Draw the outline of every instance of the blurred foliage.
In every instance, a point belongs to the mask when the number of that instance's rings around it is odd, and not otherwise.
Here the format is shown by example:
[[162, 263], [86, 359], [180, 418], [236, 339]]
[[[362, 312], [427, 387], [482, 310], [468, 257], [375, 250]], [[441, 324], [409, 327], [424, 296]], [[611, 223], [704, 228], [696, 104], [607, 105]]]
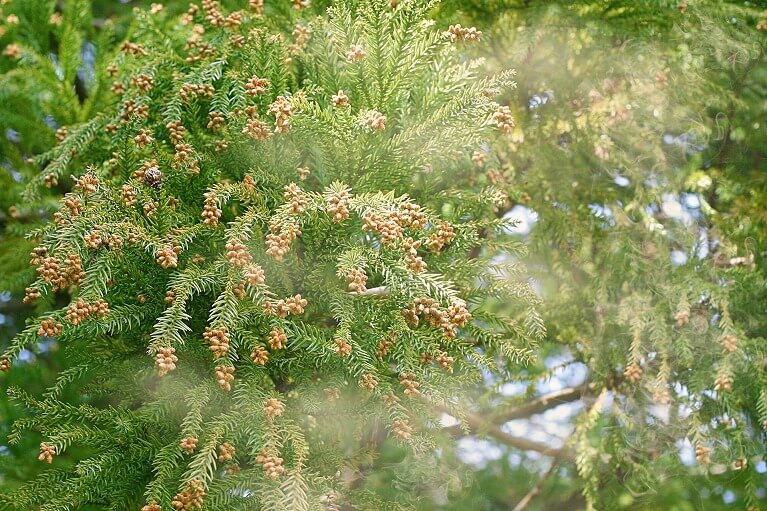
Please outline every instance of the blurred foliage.
[[[444, 2], [442, 14], [470, 24], [494, 27], [482, 35], [489, 40], [479, 53], [493, 68], [513, 65], [518, 68], [519, 96], [510, 98], [518, 124], [514, 134], [496, 144], [484, 167], [492, 178], [507, 181], [514, 205], [533, 209], [538, 218], [525, 238], [530, 246], [529, 265], [539, 272], [551, 340], [568, 346], [573, 363], [589, 366], [590, 380], [609, 386], [616, 373], [636, 362], [644, 370], [637, 385], [620, 384], [619, 395], [598, 430], [613, 437], [599, 446], [599, 455], [609, 460], [598, 474], [589, 473], [595, 494], [607, 509], [731, 509], [756, 504], [754, 496], [764, 499], [765, 467], [739, 474], [727, 469], [743, 441], [756, 448], [747, 457], [752, 463], [762, 461], [765, 337], [767, 326], [765, 264], [765, 143], [767, 67], [765, 63], [764, 2], [484, 2], [471, 8], [464, 2]], [[736, 374], [728, 414], [750, 438], [714, 444], [712, 459], [719, 450], [719, 469], [702, 473], [685, 469], [665, 442], [697, 431], [712, 436], [730, 422], [709, 409], [713, 379], [727, 371]], [[658, 421], [636, 403], [670, 398], [701, 412], [699, 427], [690, 427], [689, 416], [674, 427], [645, 427], [643, 421]], [[727, 360], [717, 354], [722, 334], [730, 327], [736, 332], [750, 354]], [[661, 451], [669, 454], [634, 465], [624, 457], [632, 444], [630, 457]], [[704, 398], [704, 406], [687, 394], [696, 387]], [[690, 310], [689, 323], [680, 327], [677, 318]], [[490, 470], [484, 469], [488, 484], [495, 480]], [[484, 396], [491, 408], [498, 395]], [[541, 509], [549, 509], [540, 496]]]

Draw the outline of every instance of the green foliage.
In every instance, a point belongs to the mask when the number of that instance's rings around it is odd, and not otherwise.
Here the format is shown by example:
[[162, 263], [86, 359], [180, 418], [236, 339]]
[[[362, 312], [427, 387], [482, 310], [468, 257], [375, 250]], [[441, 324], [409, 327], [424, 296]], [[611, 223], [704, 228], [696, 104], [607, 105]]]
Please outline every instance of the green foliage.
[[[764, 428], [767, 420], [765, 231], [765, 2], [482, 1], [348, 0], [341, 2], [266, 1], [262, 13], [234, 1], [189, 9], [174, 3], [152, 13], [105, 2], [14, 2], [6, 9], [21, 18], [1, 39], [19, 44], [20, 58], [0, 57], [0, 128], [15, 130], [0, 142], [5, 166], [0, 191], [2, 235], [0, 287], [18, 294], [27, 285], [41, 292], [33, 319], [6, 348], [14, 369], [2, 377], [17, 408], [2, 403], [11, 456], [0, 456], [6, 509], [136, 509], [155, 501], [165, 509], [196, 480], [205, 490], [203, 509], [757, 509], [764, 503]], [[40, 440], [55, 448], [52, 470], [39, 472], [27, 463]], [[448, 27], [457, 22], [481, 28], [482, 43], [450, 42]], [[34, 266], [58, 264], [63, 283], [26, 265], [26, 256], [34, 246], [46, 248]], [[263, 456], [280, 456], [286, 472], [269, 477]], [[43, 319], [63, 327], [52, 337], [37, 334]], [[499, 131], [505, 117], [496, 100], [508, 104], [515, 122]], [[462, 421], [453, 427], [440, 422], [442, 411]], [[197, 439], [193, 453], [181, 448], [184, 439]], [[228, 444], [237, 448], [233, 461], [222, 456]], [[62, 14], [60, 25], [47, 23], [54, 9]], [[462, 322], [464, 301], [472, 320]], [[229, 391], [225, 367], [234, 370]]]
[[[35, 158], [46, 168], [26, 185], [26, 209], [49, 202], [44, 181], [74, 179], [74, 189], [64, 195], [54, 222], [35, 231], [40, 277], [31, 287], [46, 295], [74, 285], [71, 305], [45, 314], [17, 338], [5, 354], [9, 359], [35, 344], [40, 320], [68, 348], [70, 366], [44, 401], [16, 394], [31, 412], [9, 439], [19, 441], [22, 428], [38, 427], [59, 458], [74, 444], [86, 444], [94, 451], [65, 476], [56, 470], [44, 491], [45, 477], [12, 493], [4, 502], [15, 508], [59, 508], [91, 503], [120, 509], [152, 502], [167, 507], [198, 481], [205, 490], [205, 509], [312, 509], [341, 482], [332, 476], [344, 466], [362, 466], [347, 431], [390, 431], [411, 445], [409, 458], [429, 453], [440, 431], [434, 429], [429, 403], [448, 401], [463, 385], [478, 381], [504, 354], [527, 360], [545, 331], [533, 308], [538, 300], [525, 283], [500, 279], [491, 257], [518, 252], [494, 214], [501, 190], [468, 182], [455, 152], [468, 151], [494, 129], [492, 115], [498, 106], [485, 91], [513, 86], [510, 72], [481, 78], [444, 34], [425, 19], [430, 5], [405, 4], [393, 10], [385, 2], [369, 1], [335, 5], [325, 18], [310, 20], [291, 45], [257, 14], [222, 14], [214, 3], [193, 11], [190, 22], [136, 10], [132, 38], [114, 58], [121, 97], [91, 119], [71, 128], [57, 146]], [[470, 312], [481, 315], [491, 296], [510, 304], [506, 312], [520, 326], [500, 329], [469, 322]], [[108, 398], [109, 408], [69, 405], [56, 397], [73, 383]], [[264, 472], [262, 455], [283, 458], [285, 474]], [[339, 493], [338, 500], [362, 506], [373, 494]], [[350, 293], [344, 278], [356, 269], [368, 280]], [[190, 436], [199, 442], [192, 456], [184, 456], [178, 442]], [[322, 388], [345, 395], [343, 407], [327, 404]], [[237, 459], [227, 465], [220, 451], [225, 443], [236, 446]], [[430, 477], [420, 469], [401, 481], [411, 486]], [[285, 413], [268, 412], [270, 398], [285, 403]], [[269, 356], [265, 366], [250, 362], [251, 353]], [[482, 250], [484, 235], [493, 237], [492, 250]], [[153, 372], [147, 353], [156, 357], [160, 376]], [[307, 167], [311, 173], [301, 182], [298, 167]], [[347, 107], [330, 96], [348, 96]], [[354, 390], [358, 380], [369, 396]]]

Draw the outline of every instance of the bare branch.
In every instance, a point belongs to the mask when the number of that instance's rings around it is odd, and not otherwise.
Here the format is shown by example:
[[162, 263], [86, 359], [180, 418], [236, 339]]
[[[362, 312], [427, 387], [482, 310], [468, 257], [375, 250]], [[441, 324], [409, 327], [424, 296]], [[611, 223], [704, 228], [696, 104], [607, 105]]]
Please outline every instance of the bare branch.
[[390, 296], [390, 289], [386, 286], [380, 286], [373, 288], [367, 289], [363, 292], [349, 292], [348, 294], [356, 296], [362, 296], [381, 297]]
[[580, 400], [587, 391], [594, 387], [590, 384], [584, 384], [577, 387], [568, 388], [547, 394], [513, 408], [495, 417], [497, 423], [504, 423], [516, 419], [528, 417], [556, 407], [562, 404], [573, 402]]
[[512, 511], [524, 511], [535, 497], [540, 494], [542, 488], [546, 481], [553, 473], [555, 469], [559, 464], [558, 460], [554, 460], [547, 471], [539, 480], [536, 484], [514, 508]]
[[[502, 430], [497, 426], [486, 421], [478, 415], [471, 413], [465, 413], [464, 416], [473, 434], [484, 433], [493, 438], [518, 449], [522, 450], [538, 452], [556, 459], [569, 460], [573, 459], [572, 453], [563, 449], [556, 448], [523, 438], [514, 436], [507, 433]], [[427, 400], [434, 410], [443, 413], [451, 414], [451, 410], [445, 406]]]
[[[580, 386], [569, 388], [547, 394], [513, 408], [495, 417], [489, 419], [498, 424], [502, 424], [511, 420], [529, 417], [536, 414], [542, 413], [550, 409], [555, 408], [560, 405], [580, 400], [589, 390], [593, 388], [593, 384], [584, 384]], [[462, 431], [460, 425], [456, 425], [445, 428], [444, 431], [455, 437], [462, 436]]]

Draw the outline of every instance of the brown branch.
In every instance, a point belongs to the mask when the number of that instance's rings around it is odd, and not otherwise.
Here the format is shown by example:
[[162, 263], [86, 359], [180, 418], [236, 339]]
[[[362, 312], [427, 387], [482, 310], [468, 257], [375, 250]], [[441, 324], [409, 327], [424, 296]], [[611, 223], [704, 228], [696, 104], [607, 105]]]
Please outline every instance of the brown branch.
[[568, 388], [543, 395], [531, 401], [522, 404], [509, 410], [495, 418], [497, 422], [504, 423], [511, 420], [528, 417], [532, 415], [539, 414], [563, 404], [577, 401], [581, 399], [586, 392], [592, 388], [592, 384], [584, 384], [577, 387]]
[[[569, 388], [547, 394], [513, 408], [504, 413], [492, 418], [493, 422], [500, 424], [517, 419], [529, 417], [533, 415], [542, 413], [550, 409], [555, 408], [560, 405], [580, 400], [589, 390], [593, 388], [593, 384], [584, 384], [580, 386]], [[444, 431], [455, 437], [462, 436], [460, 425], [444, 428]]]
[[[478, 415], [471, 413], [465, 413], [464, 416], [473, 434], [481, 432], [486, 434], [491, 437], [506, 444], [521, 450], [538, 452], [556, 459], [573, 460], [573, 455], [569, 451], [553, 447], [523, 438], [514, 436], [505, 432], [499, 427], [486, 421]], [[431, 405], [434, 410], [452, 415], [451, 410], [443, 405], [426, 400], [426, 402]]]
[[547, 471], [539, 480], [536, 484], [514, 508], [512, 511], [524, 511], [535, 497], [540, 494], [543, 486], [548, 479], [553, 473], [558, 464], [558, 460], [554, 460]]

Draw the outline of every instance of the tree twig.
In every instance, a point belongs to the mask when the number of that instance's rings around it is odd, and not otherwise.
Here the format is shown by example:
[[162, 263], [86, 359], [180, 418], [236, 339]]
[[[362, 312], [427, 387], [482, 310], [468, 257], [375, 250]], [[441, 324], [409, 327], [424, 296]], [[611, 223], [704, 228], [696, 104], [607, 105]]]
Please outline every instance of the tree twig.
[[548, 479], [553, 473], [555, 469], [559, 464], [559, 460], [554, 460], [549, 468], [534, 486], [513, 509], [512, 511], [524, 511], [535, 497], [540, 494], [543, 486]]
[[[560, 449], [523, 438], [511, 435], [505, 432], [499, 427], [487, 421], [478, 415], [471, 413], [465, 413], [464, 416], [473, 434], [474, 433], [483, 432], [489, 436], [506, 444], [521, 450], [538, 452], [556, 459], [569, 460], [573, 459], [573, 454], [564, 449]], [[452, 414], [451, 410], [445, 406], [426, 399], [426, 402], [431, 405], [434, 410], [443, 413]]]
[[390, 295], [390, 289], [386, 286], [381, 286], [373, 288], [367, 289], [362, 292], [350, 292], [347, 294], [358, 296], [384, 297]]
[[[592, 388], [592, 384], [584, 384], [580, 386], [568, 388], [541, 396], [531, 401], [519, 405], [493, 418], [493, 423], [502, 424], [511, 420], [529, 417], [536, 414], [542, 413], [563, 404], [574, 402], [579, 400]], [[446, 427], [444, 430], [454, 436], [460, 436], [460, 425]]]
[[563, 404], [580, 400], [586, 392], [591, 388], [591, 384], [584, 384], [577, 387], [572, 387], [546, 394], [511, 409], [497, 417], [497, 422], [505, 422], [516, 419], [528, 417], [532, 415], [541, 413], [545, 411]]

